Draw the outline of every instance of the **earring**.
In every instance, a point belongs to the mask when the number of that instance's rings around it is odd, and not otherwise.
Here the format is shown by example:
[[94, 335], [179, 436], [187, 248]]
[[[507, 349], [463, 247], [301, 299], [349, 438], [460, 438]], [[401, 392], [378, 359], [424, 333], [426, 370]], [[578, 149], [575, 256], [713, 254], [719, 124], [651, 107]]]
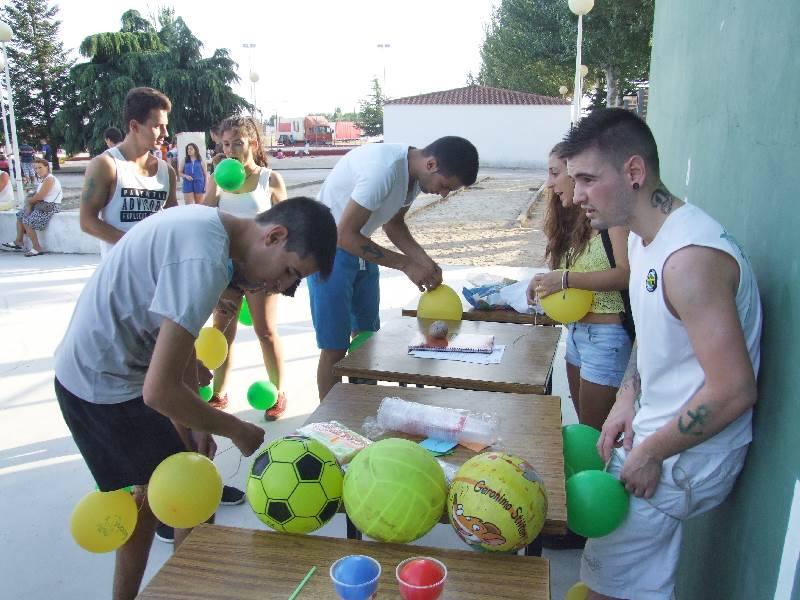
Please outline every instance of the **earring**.
[[632, 187], [633, 187], [634, 190], [638, 190], [640, 186], [639, 183], [635, 182]]

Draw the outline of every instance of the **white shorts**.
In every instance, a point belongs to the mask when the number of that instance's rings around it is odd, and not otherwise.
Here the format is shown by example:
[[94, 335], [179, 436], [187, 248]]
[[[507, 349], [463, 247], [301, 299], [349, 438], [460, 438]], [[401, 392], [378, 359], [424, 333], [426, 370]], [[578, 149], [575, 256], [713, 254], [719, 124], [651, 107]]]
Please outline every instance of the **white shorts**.
[[[730, 452], [715, 454], [687, 451], [664, 461], [661, 480], [653, 497], [647, 500], [631, 495], [629, 511], [622, 525], [607, 536], [588, 540], [581, 560], [581, 579], [591, 590], [611, 597], [641, 600], [669, 600], [672, 596], [681, 543], [682, 521], [714, 508], [727, 497], [743, 465], [748, 446], [744, 446]], [[624, 459], [624, 451], [617, 448], [608, 471], [618, 478]]]

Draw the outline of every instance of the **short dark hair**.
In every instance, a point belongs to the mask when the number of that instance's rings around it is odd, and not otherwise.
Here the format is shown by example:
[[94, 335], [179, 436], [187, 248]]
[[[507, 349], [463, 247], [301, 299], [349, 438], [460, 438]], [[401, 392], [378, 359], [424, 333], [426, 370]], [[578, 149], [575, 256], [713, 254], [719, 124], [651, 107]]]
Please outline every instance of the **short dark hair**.
[[118, 128], [112, 126], [105, 129], [103, 136], [104, 140], [110, 140], [113, 144], [118, 144], [122, 141], [124, 137], [122, 133]]
[[319, 201], [306, 197], [293, 197], [278, 203], [255, 217], [255, 221], [260, 225], [274, 224], [286, 227], [288, 234], [286, 245], [287, 250], [298, 254], [302, 259], [310, 254], [314, 259], [321, 277], [326, 280], [332, 271], [337, 245], [337, 227], [330, 209]]
[[434, 141], [422, 149], [423, 156], [436, 158], [440, 173], [448, 177], [456, 177], [463, 186], [470, 186], [476, 181], [479, 165], [479, 159], [477, 150], [473, 144], [466, 139], [456, 136], [445, 136]]
[[171, 101], [165, 94], [151, 87], [139, 87], [130, 89], [127, 94], [124, 102], [123, 119], [125, 128], [128, 128], [131, 120], [135, 120], [140, 123], [144, 123], [153, 109], [160, 110], [171, 111]]
[[644, 159], [648, 174], [652, 173], [657, 179], [659, 175], [659, 160], [656, 142], [650, 129], [642, 119], [630, 111], [619, 108], [609, 108], [605, 109], [595, 109], [565, 136], [559, 157], [570, 158], [591, 149], [595, 149], [612, 160], [612, 164], [619, 170], [624, 162], [634, 155], [639, 155]]

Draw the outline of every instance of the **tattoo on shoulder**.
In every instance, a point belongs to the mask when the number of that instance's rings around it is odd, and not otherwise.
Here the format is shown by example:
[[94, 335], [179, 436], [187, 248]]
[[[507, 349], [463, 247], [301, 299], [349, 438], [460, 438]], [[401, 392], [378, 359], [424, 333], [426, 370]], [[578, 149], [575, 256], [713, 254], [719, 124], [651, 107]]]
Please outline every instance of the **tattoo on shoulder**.
[[663, 214], [669, 214], [672, 209], [674, 198], [669, 191], [662, 187], [655, 189], [651, 196], [651, 205], [656, 208], [659, 208]]
[[679, 415], [678, 428], [681, 434], [699, 436], [704, 435], [704, 427], [709, 417], [709, 411], [705, 405], [700, 405], [695, 411], [689, 410], [686, 413], [686, 421], [684, 421], [684, 415]]
[[383, 253], [380, 249], [369, 244], [365, 244], [360, 247], [365, 258], [370, 258], [380, 259], [384, 257]]

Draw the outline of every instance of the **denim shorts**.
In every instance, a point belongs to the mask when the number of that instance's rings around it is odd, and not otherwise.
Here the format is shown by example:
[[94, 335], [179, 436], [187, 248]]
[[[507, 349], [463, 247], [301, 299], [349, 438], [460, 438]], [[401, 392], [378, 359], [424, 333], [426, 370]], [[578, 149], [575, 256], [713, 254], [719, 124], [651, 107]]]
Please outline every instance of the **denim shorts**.
[[337, 247], [333, 270], [328, 279], [324, 282], [316, 273], [307, 278], [309, 291], [312, 319], [316, 334], [317, 345], [321, 349], [338, 350], [347, 349], [350, 343], [351, 332], [376, 331], [380, 328], [379, 313], [380, 294], [379, 287], [379, 272], [378, 265], [363, 260]]
[[588, 324], [579, 322], [568, 325], [568, 334], [566, 346], [566, 362], [579, 368], [581, 378], [595, 384], [613, 387], [619, 387], [628, 364], [632, 348], [631, 340], [621, 324]]

